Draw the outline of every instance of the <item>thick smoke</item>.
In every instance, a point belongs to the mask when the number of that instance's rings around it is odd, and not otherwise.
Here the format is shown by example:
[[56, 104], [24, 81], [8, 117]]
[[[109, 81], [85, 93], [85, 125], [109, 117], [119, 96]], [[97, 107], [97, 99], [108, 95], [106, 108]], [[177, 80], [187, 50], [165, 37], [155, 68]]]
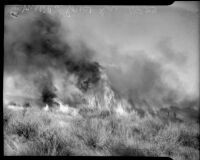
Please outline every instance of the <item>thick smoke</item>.
[[164, 60], [168, 63], [172, 63], [178, 66], [182, 66], [183, 67], [187, 62], [187, 58], [188, 58], [186, 53], [178, 51], [175, 50], [172, 45], [172, 40], [168, 37], [163, 38], [162, 40], [158, 42], [157, 47], [161, 54], [162, 54], [162, 58], [164, 58]]
[[[185, 98], [184, 91], [181, 85], [181, 82], [178, 76], [171, 71], [166, 69], [164, 64], [162, 64], [163, 61], [156, 60], [147, 55], [144, 51], [133, 52], [133, 55], [127, 55], [121, 56], [116, 52], [114, 56], [114, 61], [117, 67], [107, 67], [107, 73], [111, 82], [112, 88], [120, 95], [127, 98], [134, 109], [138, 111], [142, 116], [146, 112], [153, 114], [163, 107], [169, 107], [175, 103], [179, 108], [183, 107], [182, 102]], [[175, 79], [175, 87], [171, 86], [170, 82], [168, 82], [168, 79]]]
[[[166, 69], [165, 64], [173, 63], [174, 65], [183, 67], [187, 60], [186, 55], [176, 51], [175, 52], [170, 43], [170, 39], [166, 39], [159, 42], [158, 49], [161, 53], [161, 59], [153, 59], [144, 51], [133, 51], [133, 54], [120, 54], [118, 49], [109, 51], [104, 53], [103, 51], [87, 44], [90, 43], [89, 36], [85, 38], [81, 37], [86, 41], [73, 41], [69, 38], [71, 35], [71, 28], [63, 28], [62, 21], [59, 21], [59, 17], [49, 16], [46, 14], [34, 14], [30, 13], [30, 15], [22, 16], [16, 19], [6, 19], [5, 23], [4, 46], [5, 50], [4, 55], [4, 69], [5, 75], [12, 75], [19, 74], [21, 78], [26, 80], [28, 86], [37, 87], [34, 90], [35, 95], [38, 95], [44, 103], [51, 105], [53, 98], [59, 97], [65, 102], [77, 101], [76, 95], [86, 91], [94, 85], [94, 86], [100, 81], [100, 65], [94, 61], [95, 58], [99, 59], [100, 64], [106, 63], [105, 68], [111, 87], [119, 97], [124, 97], [129, 101], [133, 108], [143, 115], [147, 111], [153, 115], [155, 111], [166, 105], [168, 107], [173, 104], [183, 107], [186, 101], [190, 104], [190, 99], [184, 100], [184, 91], [180, 80], [177, 73]], [[99, 46], [104, 46], [104, 42], [98, 41]], [[105, 46], [105, 48], [111, 48], [113, 46]], [[91, 39], [95, 43], [97, 39]], [[77, 32], [75, 28], [73, 32]], [[170, 85], [169, 81], [173, 81]], [[174, 83], [174, 87], [170, 86]]]
[[50, 72], [46, 71], [46, 72], [37, 76], [33, 77], [33, 84], [38, 90], [38, 92], [42, 95], [38, 96], [42, 99], [41, 100], [44, 104], [48, 104], [49, 106], [53, 106], [53, 101], [54, 103], [53, 99], [57, 97], [57, 93], [56, 95], [57, 90], [54, 85], [52, 80], [53, 78]]
[[53, 80], [57, 77], [51, 77], [56, 74], [52, 74], [51, 76], [52, 70], [60, 72], [67, 76], [74, 75], [75, 84], [80, 90], [85, 91], [90, 87], [98, 82], [100, 77], [99, 64], [93, 61], [92, 59], [94, 52], [90, 49], [82, 42], [77, 42], [78, 49], [74, 49], [72, 45], [65, 39], [65, 41], [63, 37], [67, 35], [66, 30], [62, 29], [61, 23], [57, 18], [49, 16], [46, 14], [41, 13], [39, 14], [35, 14], [20, 18], [16, 20], [10, 20], [5, 21], [5, 31], [4, 35], [5, 39], [4, 48], [5, 46], [4, 67], [4, 72], [7, 74], [12, 74], [17, 73], [22, 75], [28, 81], [34, 85], [38, 87], [39, 93], [42, 93], [43, 102], [51, 103], [49, 99], [54, 98], [56, 95], [54, 88], [53, 90], [54, 85]]

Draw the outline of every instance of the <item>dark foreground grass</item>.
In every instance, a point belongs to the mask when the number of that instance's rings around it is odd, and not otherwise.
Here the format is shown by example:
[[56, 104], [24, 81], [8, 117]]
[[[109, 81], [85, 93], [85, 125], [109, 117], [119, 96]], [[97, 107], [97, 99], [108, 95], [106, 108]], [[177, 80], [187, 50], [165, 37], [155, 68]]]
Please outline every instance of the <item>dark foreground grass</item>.
[[[130, 116], [126, 117], [119, 117], [113, 114], [108, 114], [107, 112], [103, 111], [95, 116], [76, 118], [77, 117], [66, 118], [62, 115], [62, 119], [55, 119], [58, 113], [44, 112], [37, 110], [29, 110], [24, 117], [22, 112], [14, 112], [4, 108], [4, 155], [40, 155], [63, 156], [78, 156], [82, 155], [107, 156], [166, 156], [171, 157], [174, 159], [185, 159], [195, 160], [199, 159], [199, 135], [198, 124], [186, 123], [172, 123], [165, 124], [158, 119], [150, 117], [142, 118], [143, 119]], [[69, 125], [60, 125], [59, 121], [68, 122]]]

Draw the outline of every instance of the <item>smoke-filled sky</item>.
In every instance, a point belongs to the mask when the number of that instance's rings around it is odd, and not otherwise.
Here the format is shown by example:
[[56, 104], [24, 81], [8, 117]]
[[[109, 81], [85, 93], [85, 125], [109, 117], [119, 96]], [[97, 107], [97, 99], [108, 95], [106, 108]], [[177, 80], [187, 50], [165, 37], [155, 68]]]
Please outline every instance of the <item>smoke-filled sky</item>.
[[[174, 87], [179, 87], [184, 88], [184, 92], [190, 95], [197, 95], [198, 91], [198, 85], [199, 41], [199, 21], [198, 23], [199, 15], [198, 3], [194, 2], [176, 2], [170, 6], [158, 6], [154, 8], [148, 8], [136, 6], [134, 7], [126, 6], [122, 6], [114, 8], [106, 8], [101, 12], [102, 7], [91, 7], [93, 12], [89, 15], [86, 11], [85, 15], [76, 14], [77, 16], [71, 12], [71, 18], [67, 18], [67, 14], [61, 14], [66, 21], [65, 23], [71, 26], [77, 37], [82, 38], [98, 51], [99, 59], [106, 64], [111, 66], [122, 67], [123, 69], [130, 68], [129, 65], [132, 61], [128, 56], [133, 56], [139, 54], [144, 54], [158, 62], [161, 66], [166, 68], [165, 80]], [[62, 10], [66, 11], [64, 6]], [[130, 62], [130, 63], [127, 63], [127, 58]]]
[[[106, 69], [106, 72], [113, 88], [121, 94], [128, 97], [141, 98], [151, 97], [155, 96], [163, 100], [170, 99], [181, 99], [187, 97], [194, 98], [198, 97], [199, 79], [199, 72], [198, 68], [199, 58], [199, 6], [198, 2], [176, 2], [170, 6], [149, 6], [145, 7], [135, 6], [50, 6], [32, 6], [28, 9], [23, 6], [6, 6], [5, 11], [5, 48], [10, 49], [10, 45], [14, 42], [19, 40], [33, 42], [38, 40], [32, 41], [29, 33], [34, 27], [31, 21], [37, 17], [38, 12], [43, 12], [47, 14], [59, 24], [59, 32], [55, 38], [56, 44], [60, 51], [66, 49], [65, 47], [69, 45], [71, 50], [69, 54], [78, 53], [75, 57], [82, 57], [79, 59], [86, 59], [86, 64], [90, 64], [96, 61]], [[11, 67], [5, 68], [5, 75], [9, 74], [10, 70], [17, 70], [19, 66], [29, 68], [27, 65], [35, 60], [39, 62], [37, 65], [41, 65], [41, 69], [44, 64], [63, 67], [60, 63], [65, 63], [60, 59], [54, 62], [47, 61], [40, 61], [33, 59], [27, 62], [15, 61], [16, 64], [13, 66], [14, 61], [6, 60]], [[4, 81], [4, 89], [5, 91], [12, 87], [11, 77], [17, 73], [15, 72]], [[11, 10], [15, 11], [13, 17], [9, 14]], [[62, 69], [56, 72], [56, 76], [60, 75]], [[66, 46], [62, 43], [66, 41]], [[24, 69], [19, 69], [21, 73]], [[62, 78], [66, 76], [61, 74]]]

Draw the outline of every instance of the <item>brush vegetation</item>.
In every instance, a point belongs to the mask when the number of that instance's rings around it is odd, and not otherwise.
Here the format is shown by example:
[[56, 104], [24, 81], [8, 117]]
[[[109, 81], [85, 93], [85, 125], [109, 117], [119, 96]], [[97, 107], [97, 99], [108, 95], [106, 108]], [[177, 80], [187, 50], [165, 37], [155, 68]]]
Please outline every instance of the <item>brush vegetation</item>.
[[156, 156], [165, 156], [170, 157], [176, 160], [195, 160], [199, 159], [199, 129], [197, 123], [175, 122], [170, 121], [166, 123], [155, 117], [147, 116], [141, 118], [135, 112], [131, 113], [126, 116], [119, 116], [107, 110], [94, 107], [96, 109], [81, 108], [79, 111], [80, 116], [72, 116], [59, 112], [46, 112], [33, 107], [28, 109], [25, 114], [23, 111], [12, 111], [5, 107], [4, 108], [4, 155], [28, 155], [59, 156]]

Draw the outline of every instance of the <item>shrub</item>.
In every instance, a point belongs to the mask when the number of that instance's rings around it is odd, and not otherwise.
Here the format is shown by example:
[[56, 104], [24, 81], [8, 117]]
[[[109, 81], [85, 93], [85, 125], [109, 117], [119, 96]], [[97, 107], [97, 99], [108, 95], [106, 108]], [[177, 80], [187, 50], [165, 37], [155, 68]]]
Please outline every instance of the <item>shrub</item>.
[[16, 134], [21, 137], [21, 136], [25, 138], [27, 140], [32, 140], [37, 136], [38, 132], [38, 125], [36, 123], [24, 122], [26, 123], [19, 122], [15, 122], [17, 123], [13, 124], [12, 129], [12, 134]]
[[197, 149], [199, 149], [199, 133], [195, 133], [191, 131], [183, 129], [180, 131], [180, 133], [178, 139], [178, 143], [179, 141], [182, 146], [191, 147]]
[[91, 149], [96, 150], [104, 150], [108, 147], [108, 143], [110, 138], [112, 135], [108, 127], [106, 127], [106, 121], [96, 118], [92, 118], [90, 119], [82, 120], [74, 122], [73, 125], [72, 132], [76, 137], [78, 139], [86, 146]]
[[32, 152], [33, 154], [38, 155], [54, 155], [52, 156], [61, 155], [71, 155], [70, 149], [65, 142], [57, 133], [58, 132], [52, 131], [45, 131], [40, 135], [34, 143], [31, 148], [32, 148], [34, 152]]
[[109, 116], [110, 116], [111, 112], [110, 114], [110, 111], [106, 110], [102, 110], [99, 115], [99, 118], [105, 118]]
[[142, 140], [148, 141], [152, 141], [154, 138], [159, 132], [161, 130], [164, 128], [164, 124], [161, 121], [153, 119], [144, 119], [143, 121], [143, 119], [138, 122], [137, 127], [133, 127], [133, 128], [132, 132], [138, 135], [137, 137]]
[[[187, 147], [180, 147], [178, 152], [177, 153], [178, 156], [181, 157], [182, 160], [195, 160], [199, 159], [199, 150], [193, 149], [195, 148]], [[175, 159], [174, 156], [173, 158]]]
[[119, 143], [113, 146], [112, 147], [111, 152], [113, 156], [159, 156], [154, 152], [153, 152], [150, 150], [146, 148], [140, 148], [139, 146], [135, 145], [128, 145], [121, 143]]
[[[178, 159], [197, 159], [199, 151], [198, 145], [199, 131], [197, 130], [197, 126], [186, 125], [185, 123], [176, 123], [172, 122], [165, 124], [160, 121], [156, 118], [148, 117], [142, 118], [138, 118], [138, 116], [132, 117], [133, 114], [125, 117], [115, 115], [106, 110], [100, 109], [93, 109], [83, 108], [81, 110], [83, 117], [71, 117], [67, 116], [63, 113], [47, 112], [43, 112], [32, 107], [28, 109], [26, 114], [23, 118], [22, 112], [12, 112], [9, 110], [5, 110], [4, 115], [4, 125], [6, 126], [4, 132], [9, 139], [19, 146], [15, 153], [18, 155], [46, 155], [50, 156], [77, 155], [94, 155], [139, 156], [165, 156], [174, 157]], [[68, 123], [66, 125], [60, 126], [58, 125], [60, 121]], [[15, 141], [12, 137], [19, 139]]]
[[95, 110], [90, 108], [82, 107], [84, 108], [80, 108], [79, 110], [79, 114], [83, 116], [85, 118], [89, 117], [90, 116], [94, 115]]
[[3, 125], [6, 126], [7, 126], [9, 122], [12, 117], [12, 113], [11, 112], [10, 113], [8, 109], [4, 108], [3, 111], [4, 109], [3, 118]]

